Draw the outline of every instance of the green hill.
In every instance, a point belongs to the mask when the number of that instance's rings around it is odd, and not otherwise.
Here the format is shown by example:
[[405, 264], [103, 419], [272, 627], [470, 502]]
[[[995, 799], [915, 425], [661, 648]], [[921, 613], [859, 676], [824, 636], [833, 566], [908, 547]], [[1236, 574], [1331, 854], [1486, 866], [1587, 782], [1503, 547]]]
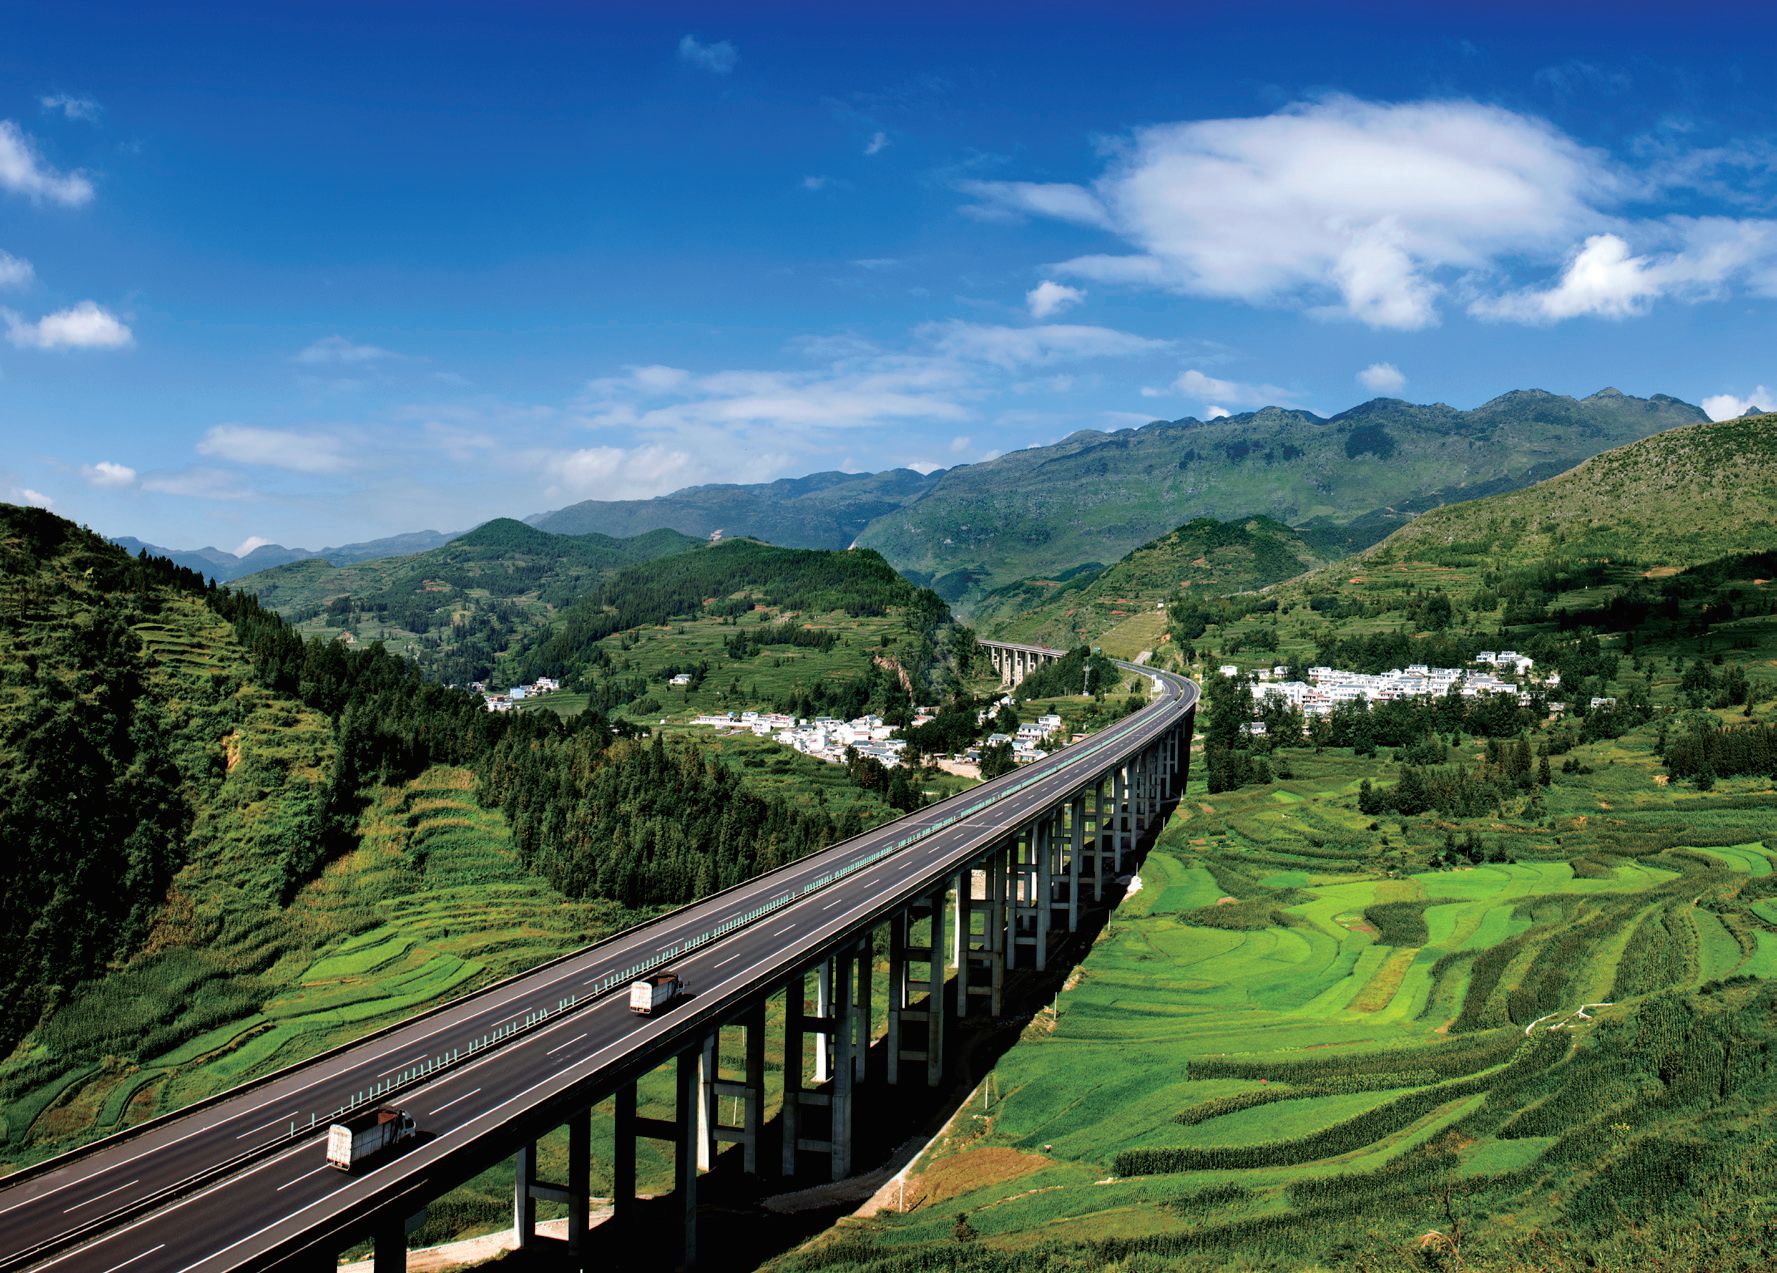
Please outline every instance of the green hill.
[[460, 683], [487, 679], [500, 669], [502, 657], [610, 571], [694, 548], [700, 541], [671, 530], [654, 530], [626, 540], [600, 534], [552, 535], [512, 519], [495, 519], [441, 547], [415, 555], [333, 566], [318, 557], [240, 578], [235, 582], [310, 634], [336, 636], [348, 632], [355, 641], [379, 640], [413, 657], [436, 679]]
[[1358, 558], [1358, 566], [1386, 566], [1417, 559], [1443, 564], [1483, 560], [1494, 569], [1532, 564], [1554, 558], [1612, 560], [1656, 570], [1681, 568], [1737, 553], [1769, 550], [1777, 536], [1777, 415], [1762, 415], [1675, 429], [1593, 457], [1565, 473], [1521, 491], [1429, 511]]
[[665, 526], [703, 539], [719, 532], [727, 537], [751, 537], [790, 547], [845, 549], [870, 522], [928, 491], [939, 476], [898, 469], [871, 474], [828, 472], [758, 484], [717, 484], [688, 488], [652, 499], [620, 501], [586, 501], [527, 519], [540, 528], [556, 534], [602, 533], [627, 537]]
[[1257, 588], [1299, 575], [1325, 561], [1297, 532], [1266, 516], [1227, 522], [1200, 517], [1138, 548], [1113, 565], [1100, 569], [1083, 567], [1060, 578], [1021, 580], [986, 594], [975, 607], [975, 626], [997, 637], [1069, 646], [1081, 641], [1091, 642], [1135, 617], [1154, 614], [1159, 606], [1182, 591], [1193, 596], [1217, 596]]
[[857, 539], [970, 613], [979, 595], [1021, 578], [1046, 577], [1082, 562], [1112, 560], [1193, 516], [1225, 518], [1263, 514], [1290, 525], [1313, 528], [1324, 549], [1363, 545], [1340, 542], [1342, 526], [1362, 521], [1369, 542], [1417, 510], [1528, 485], [1608, 448], [1706, 418], [1698, 408], [1662, 395], [1642, 400], [1609, 389], [1580, 400], [1538, 391], [1508, 393], [1470, 411], [1380, 398], [1330, 418], [1276, 408], [1204, 422], [1191, 419], [1110, 433], [1082, 431], [1052, 446], [1015, 451], [988, 463], [951, 469], [918, 498], [878, 518]]

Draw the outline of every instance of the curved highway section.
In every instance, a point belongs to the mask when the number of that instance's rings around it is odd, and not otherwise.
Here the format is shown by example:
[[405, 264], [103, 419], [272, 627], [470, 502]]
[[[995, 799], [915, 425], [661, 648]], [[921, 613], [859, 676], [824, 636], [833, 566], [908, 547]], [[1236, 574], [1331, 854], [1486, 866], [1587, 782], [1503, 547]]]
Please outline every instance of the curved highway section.
[[[0, 1180], [0, 1265], [122, 1273], [194, 1273], [323, 1259], [364, 1234], [369, 1217], [421, 1207], [587, 1105], [671, 1058], [744, 1007], [933, 889], [993, 844], [1188, 722], [1198, 699], [1197, 685], [1173, 674], [1125, 665], [1153, 682], [1154, 699], [1140, 711], [1034, 764], [492, 987], [178, 1114]], [[420, 1123], [422, 1142], [380, 1168], [350, 1177], [325, 1166], [325, 1129], [344, 1106], [396, 1101]], [[680, 972], [693, 997], [663, 1017], [634, 1016], [622, 991], [637, 969], [669, 962]]]

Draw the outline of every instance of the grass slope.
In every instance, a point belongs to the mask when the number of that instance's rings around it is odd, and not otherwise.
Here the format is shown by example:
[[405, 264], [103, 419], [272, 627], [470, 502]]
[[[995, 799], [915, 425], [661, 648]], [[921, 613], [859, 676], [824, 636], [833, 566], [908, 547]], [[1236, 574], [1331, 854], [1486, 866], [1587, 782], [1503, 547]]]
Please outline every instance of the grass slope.
[[974, 608], [974, 625], [995, 637], [1071, 646], [1082, 641], [1092, 642], [1129, 620], [1152, 611], [1178, 592], [1214, 596], [1257, 588], [1299, 575], [1324, 563], [1325, 558], [1290, 528], [1266, 516], [1228, 522], [1200, 517], [1144, 545], [1103, 570], [1079, 569], [1059, 578], [1022, 580], [986, 594]]

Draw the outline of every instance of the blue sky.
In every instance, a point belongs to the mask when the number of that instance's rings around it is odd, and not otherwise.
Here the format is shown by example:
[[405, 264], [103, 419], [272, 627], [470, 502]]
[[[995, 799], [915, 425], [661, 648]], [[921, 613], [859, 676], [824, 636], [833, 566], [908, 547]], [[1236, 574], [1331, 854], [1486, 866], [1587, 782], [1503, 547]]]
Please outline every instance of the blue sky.
[[0, 499], [45, 503], [100, 530], [175, 546], [338, 543], [712, 481], [750, 481], [823, 469], [950, 466], [1091, 429], [1282, 403], [1330, 414], [1378, 393], [1469, 407], [1511, 387], [1672, 393], [1731, 414], [1777, 385], [1777, 154], [1767, 87], [1777, 21], [1767, 9], [1695, 6], [1676, 21], [1652, 6], [1194, 5], [908, 5], [64, 5], [6, 5], [0, 85]]

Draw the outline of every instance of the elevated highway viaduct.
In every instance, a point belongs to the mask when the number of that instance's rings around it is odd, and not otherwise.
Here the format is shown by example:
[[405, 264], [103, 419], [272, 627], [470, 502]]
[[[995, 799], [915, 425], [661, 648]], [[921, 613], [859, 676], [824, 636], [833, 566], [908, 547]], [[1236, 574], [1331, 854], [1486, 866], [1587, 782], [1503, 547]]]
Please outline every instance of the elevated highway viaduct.
[[[999, 1012], [1008, 970], [1045, 968], [1055, 940], [1072, 928], [1185, 781], [1198, 686], [1172, 674], [1131, 666], [1153, 689], [1147, 706], [1044, 760], [501, 983], [244, 1086], [0, 1180], [0, 1266], [109, 1273], [206, 1273], [252, 1268], [329, 1269], [346, 1246], [372, 1240], [379, 1271], [405, 1268], [405, 1223], [429, 1202], [495, 1165], [515, 1158], [514, 1215], [520, 1243], [533, 1240], [536, 1200], [568, 1203], [570, 1248], [581, 1268], [598, 1256], [586, 1230], [591, 1106], [615, 1098], [615, 1220], [597, 1230], [597, 1243], [619, 1242], [634, 1219], [636, 1137], [662, 1137], [674, 1145], [676, 1196], [683, 1210], [682, 1263], [696, 1263], [697, 1178], [724, 1145], [736, 1145], [746, 1171], [850, 1175], [855, 1102], [893, 1098], [863, 1077], [872, 1034], [873, 940], [887, 928], [887, 1084], [939, 1084], [945, 1071], [947, 1031], [959, 1016]], [[325, 1128], [343, 1112], [393, 1103], [415, 1115], [423, 1135], [412, 1147], [373, 1169], [347, 1175], [325, 1165]], [[765, 1003], [785, 994], [781, 1143], [766, 1161]], [[631, 1014], [624, 991], [637, 974], [671, 964], [692, 994], [660, 1016]], [[636, 1116], [636, 1080], [664, 1064], [676, 1073], [675, 1118], [657, 1121]], [[565, 1124], [569, 1135], [567, 1180], [536, 1180], [537, 1138]], [[741, 1072], [719, 1072], [722, 1030], [745, 1032]]]

